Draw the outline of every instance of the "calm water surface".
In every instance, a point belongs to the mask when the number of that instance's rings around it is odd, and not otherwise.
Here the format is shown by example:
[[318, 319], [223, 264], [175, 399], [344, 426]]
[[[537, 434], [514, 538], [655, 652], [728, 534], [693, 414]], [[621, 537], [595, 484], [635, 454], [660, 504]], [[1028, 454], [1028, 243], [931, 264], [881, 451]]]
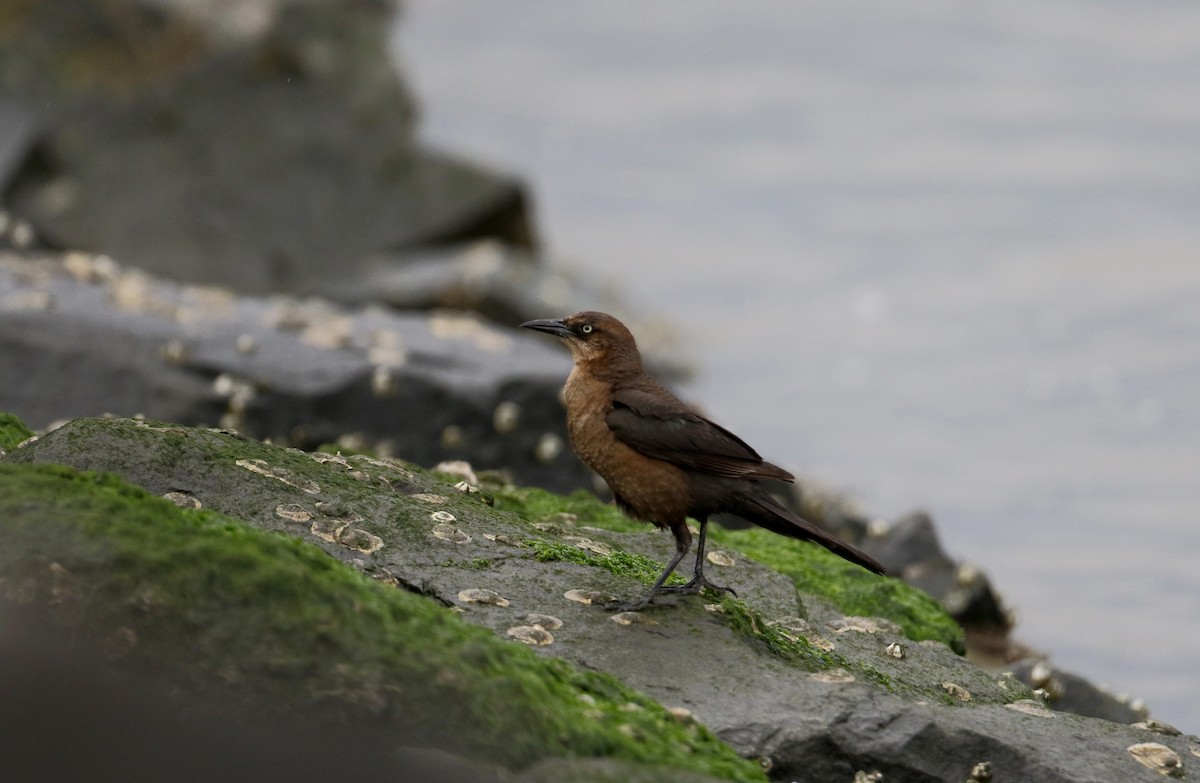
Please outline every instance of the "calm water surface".
[[701, 370], [688, 393], [770, 459], [857, 497], [865, 509], [888, 519], [920, 506], [934, 514], [951, 553], [982, 565], [1020, 617], [1019, 637], [1052, 653], [1055, 663], [1147, 701], [1156, 717], [1200, 733], [1200, 104], [1200, 4], [1173, 2], [837, 3], [679, 1], [576, 3], [408, 0], [395, 45], [424, 106], [422, 133], [427, 141], [521, 174], [532, 184], [543, 235], [561, 263], [622, 283], [634, 310], [660, 313], [678, 328], [677, 345]]

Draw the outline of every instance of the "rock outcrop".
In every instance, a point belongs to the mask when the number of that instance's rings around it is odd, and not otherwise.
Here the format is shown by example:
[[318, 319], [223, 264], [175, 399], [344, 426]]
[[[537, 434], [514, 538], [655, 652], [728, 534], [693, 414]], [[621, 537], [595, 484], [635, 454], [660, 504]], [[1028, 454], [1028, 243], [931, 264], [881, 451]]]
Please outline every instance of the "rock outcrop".
[[[510, 641], [496, 649], [537, 650], [539, 661], [563, 660], [579, 671], [603, 671], [672, 711], [628, 694], [575, 699], [590, 719], [640, 743], [650, 743], [666, 719], [685, 729], [697, 720], [775, 779], [852, 779], [857, 772], [882, 772], [884, 780], [963, 781], [986, 770], [1005, 779], [1052, 781], [1153, 780], [1187, 761], [1198, 741], [1151, 724], [1135, 727], [1050, 711], [1016, 680], [980, 670], [949, 649], [958, 634], [928, 598], [894, 580], [881, 580], [801, 542], [779, 539], [773, 555], [783, 566], [820, 574], [825, 594], [797, 593], [791, 580], [741, 554], [735, 544], [755, 531], [723, 531], [715, 538], [714, 566], [745, 600], [690, 599], [631, 615], [612, 615], [593, 603], [637, 591], [655, 574], [665, 541], [652, 533], [621, 532], [625, 522], [612, 509], [581, 494], [564, 499], [487, 482], [454, 465], [455, 477], [423, 473], [389, 461], [280, 449], [220, 431], [141, 421], [75, 420], [2, 458], [5, 595], [53, 604], [58, 615], [100, 625], [101, 638], [126, 639], [126, 656], [169, 652], [241, 688], [269, 687], [269, 698], [306, 703], [318, 692], [340, 709], [366, 709], [393, 716], [422, 708], [443, 709], [450, 690], [471, 710], [475, 697], [509, 697], [517, 722], [529, 722], [525, 674], [506, 685], [483, 686], [474, 667], [492, 659], [492, 641], [459, 659], [452, 675], [406, 663], [430, 690], [395, 688], [378, 667], [361, 665], [356, 647], [410, 657], [388, 622], [353, 625], [354, 643], [342, 639], [341, 614], [374, 616], [373, 601], [419, 601], [408, 635], [476, 639], [452, 615]], [[577, 737], [565, 743], [534, 721], [545, 745], [513, 739], [495, 725], [466, 746], [444, 746], [469, 758], [489, 757], [530, 774], [559, 753], [648, 760]], [[381, 582], [364, 606], [325, 594], [322, 582], [365, 584], [355, 571]], [[133, 504], [105, 506], [111, 494], [75, 505], [57, 484], [101, 488]], [[758, 768], [684, 763], [667, 763], [734, 779], [752, 779]], [[168, 512], [164, 503], [116, 481], [74, 471], [102, 470], [192, 510]], [[838, 605], [857, 591], [876, 596], [876, 619]], [[277, 623], [309, 641], [288, 644], [287, 666], [278, 661]], [[172, 587], [154, 587], [141, 569], [151, 565]], [[333, 557], [324, 559], [291, 538], [303, 538]], [[138, 559], [151, 545], [165, 548], [145, 563]], [[287, 620], [293, 610], [313, 613], [297, 624]], [[260, 594], [285, 604], [256, 607]], [[229, 556], [225, 545], [254, 550]], [[116, 562], [133, 573], [113, 577]], [[284, 534], [265, 537], [249, 528]], [[580, 754], [574, 742], [596, 750]]]
[[0, 97], [32, 113], [40, 133], [31, 136], [29, 115], [0, 110], [0, 121], [12, 118], [12, 127], [0, 135], [13, 140], [0, 162], [5, 207], [51, 247], [107, 254], [139, 268], [193, 283], [218, 284], [248, 293], [287, 292], [311, 294], [358, 273], [373, 253], [447, 245], [486, 237], [532, 251], [537, 239], [524, 186], [518, 179], [422, 146], [416, 138], [416, 106], [388, 49], [394, 5], [386, 0], [285, 0], [244, 3], [237, 14], [219, 4], [141, 0], [40, 0], [6, 4], [0, 23]]
[[378, 453], [398, 453], [422, 465], [463, 458], [482, 468], [508, 468], [521, 482], [568, 489], [589, 483], [589, 475], [567, 447], [559, 391], [569, 360], [535, 337], [499, 328], [472, 314], [452, 311], [402, 313], [380, 307], [346, 308], [318, 299], [236, 296], [227, 290], [174, 283], [90, 254], [0, 253], [0, 410], [13, 411], [36, 429], [78, 415], [143, 415], [178, 423], [232, 426], [255, 437], [308, 448], [336, 440]]

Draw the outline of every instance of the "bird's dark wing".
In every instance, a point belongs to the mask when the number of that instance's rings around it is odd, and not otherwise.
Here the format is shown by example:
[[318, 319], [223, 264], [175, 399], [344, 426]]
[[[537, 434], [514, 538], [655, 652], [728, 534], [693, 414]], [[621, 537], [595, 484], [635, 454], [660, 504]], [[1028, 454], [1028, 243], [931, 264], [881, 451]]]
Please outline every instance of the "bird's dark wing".
[[612, 391], [613, 408], [606, 414], [606, 423], [617, 439], [645, 455], [672, 463], [684, 468], [723, 477], [772, 478], [791, 481], [794, 477], [785, 470], [765, 461], [747, 444], [728, 430], [688, 409], [684, 404], [661, 389], [647, 390], [626, 388]]

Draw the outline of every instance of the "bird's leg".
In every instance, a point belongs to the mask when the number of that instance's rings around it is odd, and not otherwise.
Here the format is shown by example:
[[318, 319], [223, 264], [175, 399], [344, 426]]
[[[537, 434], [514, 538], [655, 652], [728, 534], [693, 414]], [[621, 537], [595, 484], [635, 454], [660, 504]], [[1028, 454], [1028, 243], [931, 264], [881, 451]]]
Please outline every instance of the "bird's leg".
[[690, 534], [684, 525], [684, 536], [676, 535], [677, 550], [674, 558], [670, 561], [646, 595], [639, 599], [610, 605], [619, 611], [635, 611], [643, 608], [651, 604], [654, 598], [659, 592], [672, 590], [676, 588], [664, 588], [663, 585], [687, 553], [691, 542]]
[[673, 592], [689, 594], [698, 593], [706, 587], [719, 592], [727, 592], [736, 598], [736, 592], [731, 588], [714, 584], [706, 578], [703, 572], [703, 567], [705, 560], [706, 537], [708, 521], [706, 517], [699, 520], [700, 528], [693, 579], [684, 585], [661, 588], [663, 592]]

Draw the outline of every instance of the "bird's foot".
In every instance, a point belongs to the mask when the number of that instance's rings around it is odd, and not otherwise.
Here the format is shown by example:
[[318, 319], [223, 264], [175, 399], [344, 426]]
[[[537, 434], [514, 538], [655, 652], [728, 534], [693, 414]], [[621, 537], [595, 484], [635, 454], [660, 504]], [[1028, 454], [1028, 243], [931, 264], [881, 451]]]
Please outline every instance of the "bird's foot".
[[679, 594], [697, 594], [706, 588], [713, 590], [719, 593], [723, 592], [728, 593], [736, 598], [737, 596], [736, 592], [731, 588], [714, 584], [701, 574], [697, 574], [691, 581], [683, 585], [678, 585], [660, 588], [660, 592], [669, 592]]
[[664, 594], [685, 595], [699, 594], [705, 589], [710, 589], [718, 593], [727, 593], [736, 598], [738, 594], [731, 588], [714, 584], [701, 573], [697, 573], [687, 584], [668, 586], [658, 586], [643, 597], [629, 601], [621, 602], [613, 601], [605, 605], [606, 609], [618, 612], [630, 612], [639, 611], [655, 604], [669, 605], [676, 602], [672, 600], [655, 601]]

